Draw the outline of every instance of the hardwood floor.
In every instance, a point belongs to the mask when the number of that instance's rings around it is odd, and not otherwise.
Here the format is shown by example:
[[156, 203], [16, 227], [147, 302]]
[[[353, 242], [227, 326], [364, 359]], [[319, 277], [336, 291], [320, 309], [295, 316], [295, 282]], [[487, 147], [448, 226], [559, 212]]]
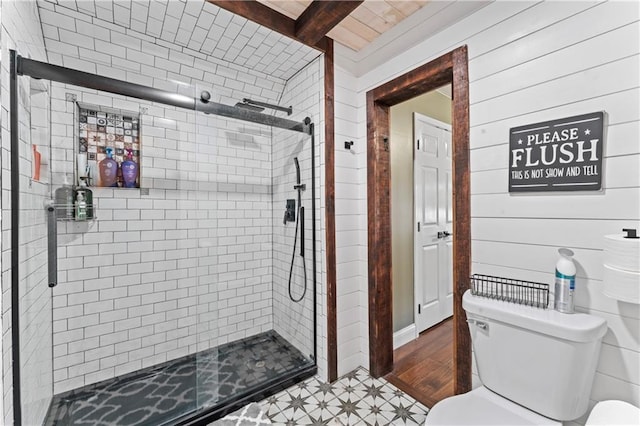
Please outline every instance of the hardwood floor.
[[430, 408], [437, 402], [454, 394], [453, 381], [453, 319], [449, 318], [441, 323], [425, 331], [415, 340], [401, 347], [394, 351], [394, 369], [384, 378], [423, 404]]

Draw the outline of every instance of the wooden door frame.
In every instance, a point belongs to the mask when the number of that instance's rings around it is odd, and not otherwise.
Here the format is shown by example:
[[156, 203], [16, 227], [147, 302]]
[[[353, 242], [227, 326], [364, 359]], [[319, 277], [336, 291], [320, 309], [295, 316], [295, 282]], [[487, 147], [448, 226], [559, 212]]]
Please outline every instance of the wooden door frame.
[[462, 295], [469, 286], [470, 265], [471, 261], [469, 139], [469, 91], [467, 46], [462, 46], [367, 92], [366, 96], [367, 114], [367, 183], [369, 327], [369, 353], [370, 371], [373, 377], [379, 377], [393, 370], [392, 280], [390, 188], [390, 107], [450, 83], [453, 89], [452, 104], [452, 164], [453, 196], [453, 258], [454, 384], [454, 393], [463, 393], [471, 390], [471, 341], [462, 304]]

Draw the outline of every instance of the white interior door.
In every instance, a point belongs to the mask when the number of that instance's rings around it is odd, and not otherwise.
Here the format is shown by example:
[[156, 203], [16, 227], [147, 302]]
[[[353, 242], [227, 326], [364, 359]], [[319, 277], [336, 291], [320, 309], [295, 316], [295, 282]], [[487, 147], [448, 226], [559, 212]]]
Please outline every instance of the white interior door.
[[414, 283], [416, 328], [418, 333], [438, 323], [452, 315], [453, 310], [452, 259], [452, 198], [451, 157], [451, 126], [423, 115], [414, 112], [414, 200], [415, 212], [414, 245]]

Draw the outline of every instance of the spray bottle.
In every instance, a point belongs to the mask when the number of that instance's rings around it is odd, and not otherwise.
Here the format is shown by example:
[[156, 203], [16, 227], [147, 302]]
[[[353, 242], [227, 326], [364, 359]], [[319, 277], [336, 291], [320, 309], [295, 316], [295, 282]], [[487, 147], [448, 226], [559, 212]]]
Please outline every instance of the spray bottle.
[[555, 276], [555, 286], [554, 309], [560, 312], [569, 314], [574, 313], [574, 296], [575, 286], [576, 268], [573, 259], [574, 252], [567, 248], [561, 248], [558, 250], [560, 257], [556, 263]]

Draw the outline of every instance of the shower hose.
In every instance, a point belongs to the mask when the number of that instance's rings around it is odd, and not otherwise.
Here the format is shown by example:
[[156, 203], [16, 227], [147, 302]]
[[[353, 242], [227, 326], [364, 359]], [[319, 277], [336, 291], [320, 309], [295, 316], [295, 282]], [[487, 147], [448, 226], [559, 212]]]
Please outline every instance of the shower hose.
[[[295, 303], [302, 301], [306, 293], [307, 287], [307, 283], [306, 262], [304, 254], [304, 208], [301, 204], [300, 192], [298, 195], [298, 213], [296, 218], [293, 250], [289, 274], [288, 285], [289, 298]], [[298, 298], [294, 298], [292, 290], [292, 285], [293, 269], [296, 256], [296, 248], [298, 237], [298, 229], [300, 226], [300, 256], [302, 259], [302, 264], [304, 279], [304, 285], [302, 295]]]

